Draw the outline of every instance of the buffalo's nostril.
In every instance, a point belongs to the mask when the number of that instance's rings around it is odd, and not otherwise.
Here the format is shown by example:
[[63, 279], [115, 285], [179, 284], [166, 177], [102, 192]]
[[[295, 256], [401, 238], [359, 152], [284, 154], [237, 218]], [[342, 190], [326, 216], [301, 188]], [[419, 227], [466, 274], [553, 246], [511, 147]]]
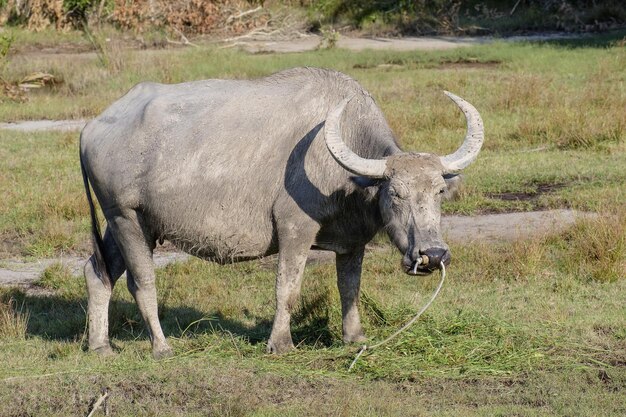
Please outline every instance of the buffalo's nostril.
[[427, 266], [430, 268], [435, 268], [439, 267], [440, 263], [442, 262], [447, 266], [450, 262], [451, 256], [449, 251], [447, 249], [435, 247], [436, 248], [430, 248], [419, 252], [421, 253], [419, 254], [427, 256], [429, 261]]
[[446, 251], [442, 259], [442, 262], [447, 266], [450, 264], [451, 260], [451, 255], [450, 251]]

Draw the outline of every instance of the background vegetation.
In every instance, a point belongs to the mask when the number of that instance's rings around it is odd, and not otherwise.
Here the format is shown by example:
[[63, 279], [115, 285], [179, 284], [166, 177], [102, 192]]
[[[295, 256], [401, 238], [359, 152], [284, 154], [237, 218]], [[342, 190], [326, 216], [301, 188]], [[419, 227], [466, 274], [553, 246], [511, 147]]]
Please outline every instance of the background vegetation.
[[[0, 21], [37, 30], [53, 25], [56, 29], [81, 28], [88, 23], [93, 24], [111, 23], [119, 28], [129, 29], [139, 32], [158, 29], [179, 31], [189, 34], [237, 33], [270, 23], [274, 12], [286, 9], [300, 12], [290, 15], [290, 19], [300, 19], [305, 26], [316, 30], [325, 24], [377, 34], [464, 34], [507, 33], [531, 30], [593, 31], [623, 26], [626, 22], [626, 6], [620, 0], [528, 0], [512, 1], [490, 0], [437, 0], [433, 1], [383, 0], [215, 0], [208, 1], [124, 0], [1, 0], [0, 5]], [[261, 6], [267, 11], [242, 15], [245, 11], [255, 10]]]

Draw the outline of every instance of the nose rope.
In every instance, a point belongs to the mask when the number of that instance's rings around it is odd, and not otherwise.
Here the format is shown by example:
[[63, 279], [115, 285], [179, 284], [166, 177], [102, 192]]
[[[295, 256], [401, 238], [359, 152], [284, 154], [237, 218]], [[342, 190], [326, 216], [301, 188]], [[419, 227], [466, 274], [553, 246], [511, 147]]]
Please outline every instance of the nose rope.
[[403, 326], [398, 330], [384, 340], [371, 346], [363, 345], [350, 365], [348, 371], [352, 369], [362, 354], [367, 350], [371, 351], [387, 343], [394, 338], [411, 326], [429, 307], [438, 295], [443, 285], [445, 278], [446, 272], [445, 267], [443, 261], [440, 264], [441, 278], [437, 288], [435, 290], [429, 300], [416, 315]]
[[422, 255], [415, 261], [414, 266], [412, 272], [415, 276], [417, 273], [417, 266], [421, 264], [428, 265], [429, 261], [429, 259], [427, 255]]
[[420, 258], [418, 258], [415, 263], [413, 268], [412, 272], [415, 276], [417, 273], [417, 269], [418, 265], [422, 263], [422, 259]]

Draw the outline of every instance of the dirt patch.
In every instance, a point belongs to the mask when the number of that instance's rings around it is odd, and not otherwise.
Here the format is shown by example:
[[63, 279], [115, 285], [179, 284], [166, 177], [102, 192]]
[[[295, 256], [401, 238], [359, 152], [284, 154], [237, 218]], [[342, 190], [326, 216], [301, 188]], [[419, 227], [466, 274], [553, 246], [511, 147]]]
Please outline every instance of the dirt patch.
[[[274, 36], [257, 34], [253, 31], [243, 35], [219, 40], [214, 38], [208, 39], [198, 38], [189, 43], [169, 41], [152, 43], [147, 42], [140, 37], [136, 38], [126, 37], [120, 41], [124, 48], [137, 51], [141, 53], [170, 53], [174, 49], [180, 49], [190, 45], [196, 46], [219, 43], [221, 48], [238, 48], [253, 54], [274, 53], [294, 53], [311, 51], [319, 48], [324, 38], [318, 34], [302, 32], [295, 30], [289, 36]], [[497, 42], [539, 42], [557, 40], [579, 39], [590, 36], [589, 34], [561, 33], [541, 33], [531, 35], [496, 38], [489, 36], [463, 37], [444, 36], [422, 37], [400, 37], [396, 38], [374, 37], [360, 37], [340, 35], [335, 45], [337, 48], [355, 51], [372, 50], [403, 51], [417, 51], [448, 50], [475, 45]], [[92, 58], [97, 57], [93, 45], [86, 43], [75, 44], [69, 43], [64, 43], [53, 46], [29, 45], [17, 47], [12, 51], [12, 57], [21, 56], [26, 56], [31, 59], [37, 57], [67, 55], [68, 57], [85, 56]], [[461, 65], [467, 68], [468, 63]]]
[[514, 192], [492, 193], [486, 193], [485, 195], [490, 198], [506, 201], [534, 201], [543, 195], [553, 193], [570, 185], [566, 183], [542, 183], [534, 185], [535, 189], [527, 192]]
[[66, 55], [70, 55], [90, 53], [90, 52], [95, 54], [93, 45], [86, 43], [82, 44], [65, 42], [56, 44], [53, 46], [49, 46], [36, 43], [32, 44], [27, 44], [13, 47], [10, 56], [25, 55], [34, 55], [38, 56], [45, 55], [57, 55], [61, 54]]
[[88, 120], [39, 120], [37, 121], [26, 121], [7, 123], [0, 123], [0, 130], [11, 130], [24, 132], [45, 131], [80, 131], [84, 127]]
[[[73, 256], [63, 256], [63, 257], [43, 259], [35, 261], [28, 261], [13, 259], [0, 261], [0, 286], [15, 286], [29, 288], [40, 279], [44, 270], [54, 264], [60, 264], [67, 268], [74, 276], [81, 276], [84, 265], [87, 261], [87, 257]], [[162, 267], [174, 262], [184, 261], [191, 256], [184, 253], [174, 251], [172, 248], [165, 250], [156, 250], [154, 256], [154, 262], [157, 267]]]
[[474, 69], [493, 68], [498, 67], [502, 62], [498, 60], [479, 61], [475, 59], [459, 59], [457, 60], [444, 60], [440, 62], [438, 68], [443, 69]]
[[543, 235], [553, 232], [557, 232], [571, 226], [578, 218], [592, 218], [598, 216], [594, 213], [582, 212], [573, 210], [562, 209], [558, 210], [496, 214], [473, 216], [446, 216], [442, 218], [442, 230], [445, 238], [451, 242], [466, 243], [477, 241], [486, 241], [491, 242], [504, 240], [509, 241]]
[[405, 67], [405, 63], [400, 60], [393, 60], [383, 64], [378, 64], [358, 63], [353, 65], [352, 69], [396, 69]]

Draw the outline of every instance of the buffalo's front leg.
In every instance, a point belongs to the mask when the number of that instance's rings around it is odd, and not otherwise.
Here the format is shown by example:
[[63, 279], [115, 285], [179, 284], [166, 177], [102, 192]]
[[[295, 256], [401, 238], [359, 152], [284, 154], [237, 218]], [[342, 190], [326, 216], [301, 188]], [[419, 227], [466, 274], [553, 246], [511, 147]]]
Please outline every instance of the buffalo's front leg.
[[291, 312], [298, 302], [304, 269], [309, 250], [314, 240], [317, 225], [309, 224], [310, 228], [303, 222], [297, 226], [293, 223], [279, 227], [279, 247], [278, 268], [276, 282], [276, 312], [270, 337], [267, 348], [269, 353], [284, 353], [294, 348], [290, 328]]
[[336, 257], [337, 282], [340, 295], [342, 308], [343, 334], [343, 339], [344, 343], [359, 342], [366, 340], [361, 324], [358, 308], [362, 264], [364, 252], [364, 247], [349, 254], [337, 254]]

